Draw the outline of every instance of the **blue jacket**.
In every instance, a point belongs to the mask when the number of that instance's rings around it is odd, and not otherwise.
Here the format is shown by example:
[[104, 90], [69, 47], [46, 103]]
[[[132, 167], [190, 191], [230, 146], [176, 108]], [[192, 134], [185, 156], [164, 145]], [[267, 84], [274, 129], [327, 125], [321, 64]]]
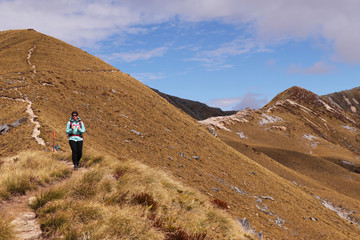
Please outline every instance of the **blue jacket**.
[[[80, 117], [79, 116], [76, 122], [71, 116], [69, 123], [68, 121], [66, 129], [66, 133], [69, 137], [68, 140], [79, 141], [83, 141], [83, 139], [80, 135], [86, 132], [85, 127], [83, 122], [82, 122]], [[71, 122], [73, 127], [74, 125], [75, 129], [72, 129], [71, 126]], [[78, 130], [77, 127], [80, 127]], [[78, 136], [73, 136], [76, 135]]]

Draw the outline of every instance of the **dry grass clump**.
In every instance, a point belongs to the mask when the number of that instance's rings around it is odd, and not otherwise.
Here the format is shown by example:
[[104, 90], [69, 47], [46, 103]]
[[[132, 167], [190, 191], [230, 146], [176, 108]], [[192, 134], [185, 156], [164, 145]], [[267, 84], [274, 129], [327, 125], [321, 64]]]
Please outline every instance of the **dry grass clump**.
[[228, 204], [224, 201], [219, 199], [215, 199], [211, 201], [214, 205], [221, 209], [229, 209], [229, 208]]
[[11, 225], [9, 219], [6, 218], [2, 215], [0, 215], [0, 240], [2, 240], [13, 239], [14, 235], [13, 227]]
[[[224, 211], [216, 208], [209, 201], [206, 196], [202, 195], [194, 190], [183, 186], [158, 170], [152, 169], [138, 162], [122, 159], [115, 159], [108, 157], [102, 157], [102, 160], [95, 163], [88, 170], [74, 175], [67, 181], [38, 197], [33, 207], [38, 215], [42, 229], [49, 238], [61, 237], [67, 239], [118, 239], [168, 239], [191, 240], [216, 239], [246, 239], [240, 227], [233, 218]], [[90, 156], [87, 162], [94, 162], [93, 157]]]
[[28, 190], [36, 189], [39, 185], [43, 185], [57, 179], [64, 178], [70, 175], [71, 171], [67, 166], [58, 161], [52, 160], [51, 153], [48, 153], [36, 151], [30, 151], [26, 152], [23, 152], [13, 158], [5, 160], [4, 162], [0, 167], [0, 200], [8, 198], [12, 195], [23, 194]]

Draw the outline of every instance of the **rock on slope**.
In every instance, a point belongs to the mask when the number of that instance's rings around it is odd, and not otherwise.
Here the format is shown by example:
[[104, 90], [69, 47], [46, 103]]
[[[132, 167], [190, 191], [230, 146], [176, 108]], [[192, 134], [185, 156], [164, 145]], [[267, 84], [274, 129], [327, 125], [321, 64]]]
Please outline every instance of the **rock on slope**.
[[[64, 151], [69, 149], [64, 130], [71, 111], [78, 110], [86, 127], [85, 149], [95, 149], [111, 154], [137, 159], [153, 167], [157, 167], [176, 177], [186, 184], [195, 187], [212, 198], [226, 201], [230, 207], [229, 212], [240, 219], [246, 218], [257, 232], [263, 231], [265, 239], [355, 239], [360, 236], [359, 229], [325, 207], [319, 199], [308, 189], [294, 184], [270, 169], [262, 166], [252, 159], [237, 151], [213, 136], [200, 124], [176, 108], [150, 89], [128, 75], [83, 51], [58, 40], [32, 30], [0, 31], [0, 120], [0, 125], [9, 124], [23, 117], [28, 117], [26, 110], [27, 104], [19, 100], [30, 100], [32, 109], [40, 126], [40, 136], [45, 142], [46, 146], [39, 145], [31, 135], [34, 127], [32, 123], [26, 123], [8, 131], [0, 140], [1, 157], [9, 156], [25, 148], [36, 149], [50, 148], [52, 141], [51, 131], [56, 131], [57, 142]], [[261, 116], [265, 125], [274, 118]], [[281, 131], [276, 129], [266, 131]]]
[[358, 87], [350, 90], [340, 91], [342, 92], [337, 92], [323, 96], [323, 97], [331, 102], [336, 105], [340, 107], [346, 111], [351, 113], [360, 114], [360, 87]]

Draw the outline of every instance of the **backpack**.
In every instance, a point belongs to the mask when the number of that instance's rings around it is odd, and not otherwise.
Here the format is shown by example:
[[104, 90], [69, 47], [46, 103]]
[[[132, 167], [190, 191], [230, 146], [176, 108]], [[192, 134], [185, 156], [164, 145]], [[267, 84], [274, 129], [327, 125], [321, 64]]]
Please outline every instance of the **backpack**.
[[[83, 138], [83, 134], [76, 135], [74, 134], [67, 134], [68, 137], [74, 136], [78, 136], [82, 138]], [[74, 127], [73, 126], [73, 124], [71, 120], [70, 122], [70, 128]], [[79, 120], [80, 128], [81, 126], [81, 120]]]

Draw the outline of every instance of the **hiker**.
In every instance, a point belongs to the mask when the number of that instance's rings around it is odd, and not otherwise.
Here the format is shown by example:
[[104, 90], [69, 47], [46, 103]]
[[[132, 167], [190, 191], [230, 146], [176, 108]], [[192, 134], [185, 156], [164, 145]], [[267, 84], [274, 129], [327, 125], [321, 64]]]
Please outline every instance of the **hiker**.
[[84, 124], [79, 116], [77, 111], [73, 111], [71, 115], [71, 117], [68, 123], [67, 122], [66, 132], [72, 152], [72, 158], [74, 166], [74, 170], [78, 170], [79, 166], [79, 163], [82, 156], [83, 141], [83, 137], [82, 134], [85, 133], [85, 128]]

